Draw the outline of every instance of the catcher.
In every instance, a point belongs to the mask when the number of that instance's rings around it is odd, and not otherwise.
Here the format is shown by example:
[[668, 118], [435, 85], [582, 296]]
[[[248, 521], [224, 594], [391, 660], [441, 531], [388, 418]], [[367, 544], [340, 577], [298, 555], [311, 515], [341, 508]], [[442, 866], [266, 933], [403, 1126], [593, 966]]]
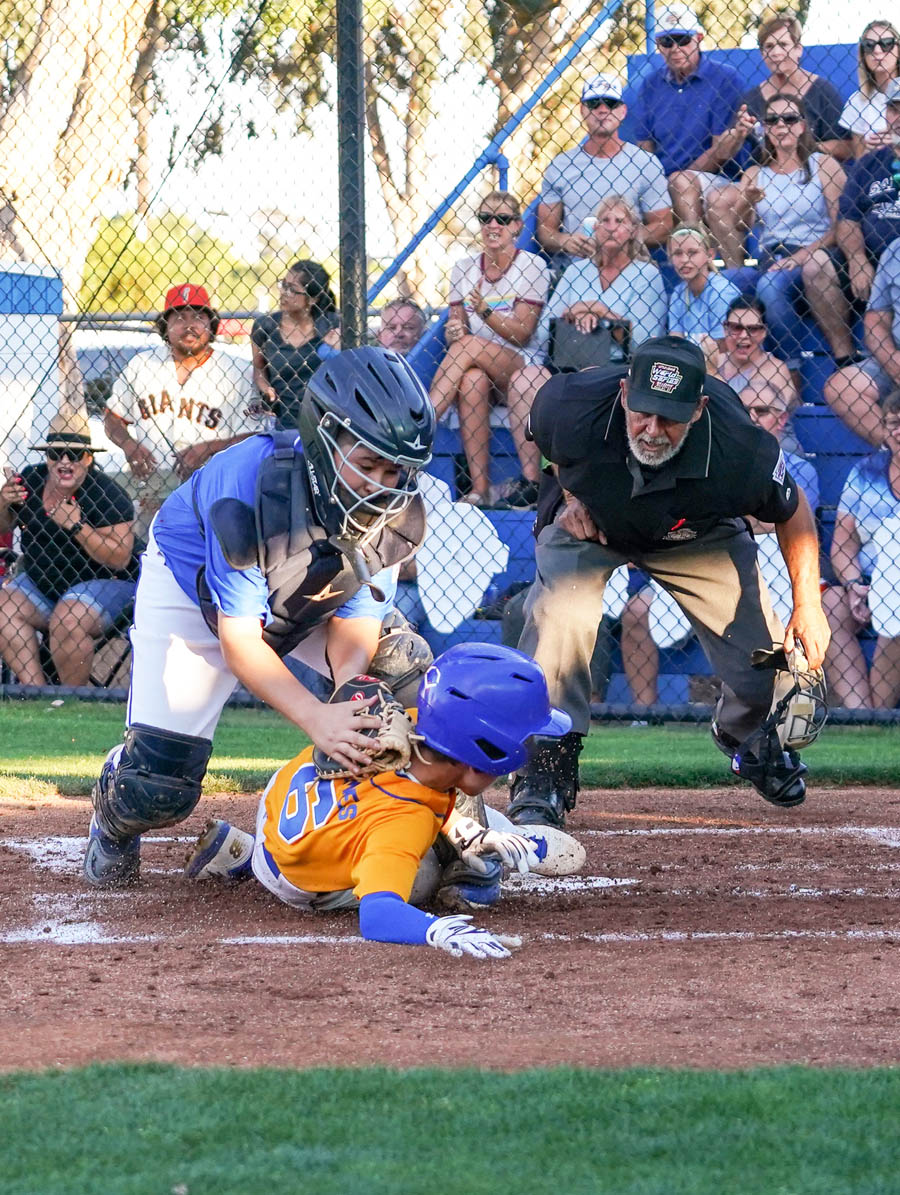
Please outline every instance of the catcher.
[[458, 955], [505, 958], [520, 941], [471, 926], [470, 915], [431, 916], [407, 902], [429, 899], [446, 873], [448, 854], [468, 873], [492, 870], [493, 860], [524, 873], [537, 865], [547, 840], [484, 826], [454, 809], [458, 792], [476, 798], [494, 778], [523, 764], [526, 758], [526, 740], [535, 735], [557, 737], [570, 730], [570, 717], [549, 705], [546, 682], [539, 665], [513, 648], [475, 643], [455, 646], [438, 657], [420, 683], [415, 723], [375, 678], [355, 677], [334, 700], [356, 699], [369, 714], [378, 709], [383, 725], [372, 736], [372, 760], [365, 777], [353, 776], [316, 748], [309, 748], [275, 773], [260, 800], [255, 837], [218, 819], [208, 823], [188, 858], [185, 873], [191, 878], [215, 876], [236, 880], [252, 874], [282, 901], [302, 910], [359, 909], [360, 932], [365, 939], [405, 944], [425, 944]]

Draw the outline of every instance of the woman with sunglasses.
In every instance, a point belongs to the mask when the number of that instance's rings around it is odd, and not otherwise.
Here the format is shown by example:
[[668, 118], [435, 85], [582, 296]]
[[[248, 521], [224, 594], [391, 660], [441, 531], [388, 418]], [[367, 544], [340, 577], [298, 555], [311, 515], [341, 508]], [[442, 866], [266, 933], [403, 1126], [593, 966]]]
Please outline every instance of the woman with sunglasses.
[[6, 578], [0, 592], [0, 653], [21, 685], [46, 685], [40, 658], [38, 632], [47, 632], [52, 660], [62, 686], [88, 685], [96, 639], [112, 627], [134, 596], [138, 564], [133, 532], [134, 508], [125, 491], [93, 466], [95, 452], [86, 418], [76, 415], [58, 415], [52, 420], [46, 443], [34, 446], [45, 451], [45, 464], [27, 466], [19, 476], [9, 471], [0, 492], [0, 533], [20, 529], [22, 551], [14, 574]]
[[764, 349], [763, 345], [768, 331], [765, 310], [757, 298], [742, 296], [730, 303], [724, 323], [724, 339], [718, 362], [718, 376], [739, 393], [752, 385], [768, 385], [783, 397], [789, 414], [800, 400], [789, 370], [785, 363]]
[[[823, 592], [823, 606], [834, 634], [825, 659], [829, 689], [839, 705], [852, 708], [893, 708], [900, 699], [900, 637], [890, 625], [900, 617], [897, 585], [884, 587], [880, 578], [889, 579], [900, 557], [896, 535], [883, 535], [900, 521], [900, 390], [895, 390], [885, 398], [882, 413], [883, 447], [850, 470], [839, 500], [831, 548], [831, 561], [837, 583]], [[870, 623], [879, 635], [869, 671], [857, 634]]]
[[763, 22], [758, 31], [757, 41], [763, 61], [770, 73], [768, 78], [744, 94], [741, 101], [758, 120], [762, 121], [767, 101], [780, 92], [794, 94], [803, 100], [811, 135], [819, 150], [842, 160], [853, 157], [852, 137], [840, 124], [843, 102], [836, 88], [826, 79], [802, 68], [800, 64], [803, 54], [801, 41], [802, 27], [795, 15], [783, 14]]
[[339, 320], [328, 274], [319, 262], [302, 260], [294, 263], [281, 280], [279, 311], [258, 317], [254, 322], [251, 333], [254, 382], [279, 427], [295, 427], [306, 385], [328, 351], [340, 348]]
[[[456, 263], [451, 273], [448, 320], [445, 327], [448, 350], [433, 381], [430, 394], [438, 420], [456, 403], [458, 407], [461, 437], [469, 468], [471, 490], [463, 499], [481, 507], [490, 503], [489, 448], [491, 402], [505, 401], [511, 377], [524, 366], [541, 363], [545, 346], [537, 332], [539, 318], [549, 290], [549, 270], [539, 255], [517, 249], [516, 241], [521, 231], [521, 211], [517, 199], [506, 191], [493, 191], [482, 200], [477, 215], [481, 231], [482, 251]], [[524, 421], [510, 419], [510, 429], [520, 455], [526, 448]]]
[[856, 158], [866, 153], [889, 145], [890, 138], [885, 119], [886, 98], [885, 93], [888, 83], [900, 76], [900, 34], [889, 21], [877, 20], [866, 25], [859, 42], [858, 57], [859, 90], [851, 95], [844, 107], [841, 116], [841, 124], [852, 133]]
[[799, 317], [794, 304], [801, 294], [822, 330], [839, 365], [847, 365], [854, 357], [854, 346], [849, 326], [850, 306], [842, 284], [845, 261], [835, 246], [835, 224], [845, 176], [842, 166], [831, 156], [815, 152], [802, 101], [792, 94], [778, 93], [766, 102], [763, 119], [765, 133], [760, 165], [749, 167], [742, 181], [745, 195], [756, 214], [762, 248], [757, 296], [764, 304], [776, 354], [792, 368], [799, 368], [801, 348], [796, 335]]

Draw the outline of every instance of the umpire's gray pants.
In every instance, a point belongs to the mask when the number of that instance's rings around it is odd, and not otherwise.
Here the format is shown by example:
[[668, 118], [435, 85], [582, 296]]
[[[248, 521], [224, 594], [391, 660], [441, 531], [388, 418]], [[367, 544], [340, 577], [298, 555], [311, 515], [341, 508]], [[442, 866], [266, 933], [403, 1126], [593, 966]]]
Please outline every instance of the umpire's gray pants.
[[751, 669], [750, 652], [783, 641], [784, 630], [774, 611], [756, 561], [756, 544], [742, 521], [728, 520], [703, 539], [630, 557], [594, 541], [576, 540], [555, 523], [543, 528], [536, 547], [536, 577], [525, 603], [526, 622], [518, 647], [539, 662], [547, 678], [551, 702], [570, 714], [575, 732], [586, 734], [589, 728], [591, 687], [590, 662], [603, 609], [604, 589], [614, 569], [630, 561], [653, 577], [673, 597], [689, 619], [712, 666], [725, 685], [715, 715], [720, 727], [740, 742], [757, 729], [770, 710], [776, 673]]

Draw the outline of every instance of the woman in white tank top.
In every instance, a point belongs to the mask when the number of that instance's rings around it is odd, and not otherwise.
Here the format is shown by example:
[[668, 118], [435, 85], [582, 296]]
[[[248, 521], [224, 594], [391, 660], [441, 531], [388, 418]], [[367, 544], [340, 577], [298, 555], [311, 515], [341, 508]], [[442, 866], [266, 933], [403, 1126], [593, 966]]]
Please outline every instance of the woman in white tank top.
[[776, 353], [794, 369], [799, 363], [797, 298], [802, 298], [821, 328], [839, 365], [853, 359], [854, 347], [849, 325], [850, 309], [841, 276], [844, 261], [835, 246], [834, 224], [845, 177], [841, 164], [829, 156], [812, 152], [814, 145], [806, 123], [802, 99], [786, 93], [777, 93], [766, 102], [763, 119], [765, 134], [761, 165], [749, 167], [741, 183], [748, 201], [755, 210], [761, 242], [760, 268], [763, 272], [757, 285], [757, 297], [763, 302]]

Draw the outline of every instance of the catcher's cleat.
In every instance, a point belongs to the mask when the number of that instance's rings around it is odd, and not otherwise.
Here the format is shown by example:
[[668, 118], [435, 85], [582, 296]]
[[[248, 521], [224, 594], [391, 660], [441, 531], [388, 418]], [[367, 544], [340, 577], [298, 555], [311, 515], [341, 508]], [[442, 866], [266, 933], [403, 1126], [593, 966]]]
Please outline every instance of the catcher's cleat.
[[524, 769], [515, 774], [511, 790], [511, 800], [505, 814], [515, 825], [541, 825], [564, 829], [566, 813], [574, 809], [579, 787], [578, 759], [582, 748], [582, 736], [575, 732], [570, 732], [557, 739], [536, 739], [534, 749]]
[[492, 855], [479, 857], [478, 863], [484, 865], [483, 872], [469, 865], [461, 859], [457, 859], [446, 866], [441, 876], [434, 899], [436, 904], [444, 909], [455, 911], [481, 910], [492, 906], [500, 900], [501, 892], [502, 866], [499, 859]]
[[118, 888], [131, 886], [139, 880], [140, 864], [140, 836], [135, 836], [124, 840], [113, 838], [104, 832], [94, 814], [91, 820], [87, 847], [83, 864], [84, 877], [95, 887]]
[[185, 859], [185, 876], [190, 879], [199, 879], [214, 877], [235, 881], [247, 878], [251, 875], [251, 859], [254, 843], [254, 836], [233, 826], [221, 819], [210, 819]]

